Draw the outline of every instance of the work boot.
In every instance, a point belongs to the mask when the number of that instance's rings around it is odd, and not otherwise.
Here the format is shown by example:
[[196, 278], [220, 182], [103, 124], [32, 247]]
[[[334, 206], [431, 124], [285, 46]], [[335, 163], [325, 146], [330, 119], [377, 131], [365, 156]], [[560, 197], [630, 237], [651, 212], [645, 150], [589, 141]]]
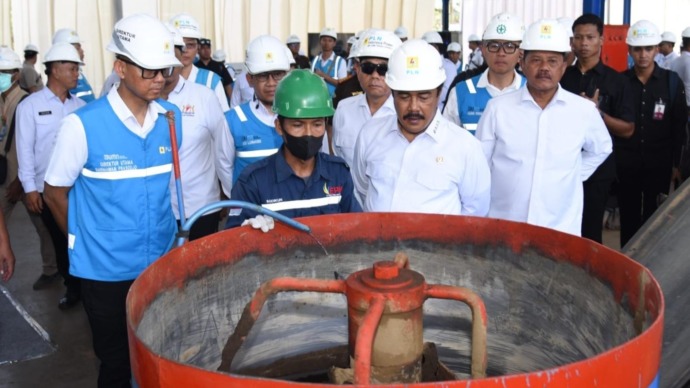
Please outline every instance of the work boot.
[[40, 275], [38, 279], [34, 282], [33, 287], [32, 285], [33, 290], [40, 290], [46, 288], [55, 282], [60, 277], [59, 273], [56, 272], [55, 274], [49, 275], [44, 274]]

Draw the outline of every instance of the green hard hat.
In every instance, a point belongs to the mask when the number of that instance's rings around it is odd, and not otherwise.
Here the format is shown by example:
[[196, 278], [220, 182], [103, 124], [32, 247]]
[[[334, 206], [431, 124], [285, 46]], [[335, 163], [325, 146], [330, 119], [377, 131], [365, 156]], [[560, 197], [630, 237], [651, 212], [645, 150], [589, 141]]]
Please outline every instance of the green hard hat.
[[329, 117], [334, 115], [333, 103], [327, 87], [324, 81], [318, 76], [308, 70], [292, 70], [286, 77], [281, 80], [276, 89], [272, 110], [280, 116], [288, 118], [312, 118]]

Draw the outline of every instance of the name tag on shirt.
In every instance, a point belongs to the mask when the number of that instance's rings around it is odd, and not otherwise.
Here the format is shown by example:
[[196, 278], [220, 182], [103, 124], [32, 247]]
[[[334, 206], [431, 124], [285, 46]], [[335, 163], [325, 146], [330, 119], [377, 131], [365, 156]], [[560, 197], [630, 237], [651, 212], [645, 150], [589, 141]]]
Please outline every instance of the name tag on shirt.
[[43, 112], [38, 112], [39, 116], [51, 115], [52, 113], [52, 111], [41, 111]]
[[663, 120], [665, 111], [665, 103], [660, 99], [661, 100], [657, 101], [654, 108], [653, 117], [654, 120]]

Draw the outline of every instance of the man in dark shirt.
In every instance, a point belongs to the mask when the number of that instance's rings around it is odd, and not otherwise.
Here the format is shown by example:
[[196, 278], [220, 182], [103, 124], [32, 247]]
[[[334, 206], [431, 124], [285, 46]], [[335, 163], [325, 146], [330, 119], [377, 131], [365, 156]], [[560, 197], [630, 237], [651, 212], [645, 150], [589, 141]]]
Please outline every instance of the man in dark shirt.
[[[279, 83], [275, 93], [273, 112], [277, 114], [275, 130], [285, 139], [283, 145], [277, 153], [250, 165], [243, 170], [232, 190], [232, 199], [254, 203], [289, 217], [296, 217], [361, 211], [361, 207], [354, 195], [354, 186], [349, 169], [343, 159], [320, 152], [326, 129], [326, 118], [333, 115], [334, 111], [329, 92], [324, 81], [308, 70], [293, 70]], [[250, 210], [231, 209], [225, 228], [248, 225], [266, 232], [273, 228], [273, 219]]]
[[289, 48], [295, 61], [295, 65], [297, 69], [311, 69], [311, 64], [309, 59], [305, 56], [300, 54], [301, 41], [299, 36], [293, 34], [289, 36], [286, 42], [287, 47]]
[[234, 82], [232, 77], [223, 63], [215, 61], [211, 58], [212, 53], [211, 44], [211, 40], [203, 38], [199, 40], [199, 60], [195, 64], [197, 67], [209, 70], [217, 74], [221, 77], [223, 85], [227, 98], [230, 99]]
[[602, 63], [600, 57], [603, 40], [603, 22], [598, 16], [591, 14], [584, 14], [573, 22], [573, 36], [571, 45], [577, 58], [576, 63], [567, 69], [560, 83], [564, 89], [593, 101], [597, 106], [610, 134], [614, 140], [614, 151], [597, 169], [584, 184], [584, 202], [581, 236], [601, 243], [603, 218], [610, 189], [616, 177], [615, 159], [616, 147], [616, 139], [630, 138], [634, 131], [634, 113], [629, 84], [624, 76]]
[[654, 60], [661, 38], [658, 29], [650, 22], [642, 20], [629, 27], [626, 42], [635, 66], [623, 74], [629, 81], [635, 109], [635, 132], [630, 139], [614, 139], [617, 144], [616, 160], [620, 184], [618, 193], [621, 219], [621, 246], [625, 245], [657, 208], [660, 202], [668, 193], [672, 179], [679, 179], [680, 174], [678, 170], [681, 147], [684, 143], [688, 109], [686, 103], [684, 86], [678, 75], [657, 65]]

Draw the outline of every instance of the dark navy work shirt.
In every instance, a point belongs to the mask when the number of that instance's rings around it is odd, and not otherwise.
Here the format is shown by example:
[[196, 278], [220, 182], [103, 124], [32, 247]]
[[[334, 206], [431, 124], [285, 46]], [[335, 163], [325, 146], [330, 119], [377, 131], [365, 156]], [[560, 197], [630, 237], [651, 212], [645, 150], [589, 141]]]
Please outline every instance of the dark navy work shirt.
[[[354, 186], [348, 166], [341, 158], [319, 152], [316, 157], [315, 169], [308, 179], [297, 177], [284, 158], [284, 145], [277, 153], [250, 165], [244, 169], [232, 190], [231, 196], [232, 200], [244, 201], [260, 205], [268, 209], [276, 211], [290, 218], [338, 213], [361, 212], [362, 208], [354, 196]], [[257, 216], [256, 212], [244, 209], [238, 215], [239, 209], [231, 209], [225, 228], [238, 227], [244, 220]]]

